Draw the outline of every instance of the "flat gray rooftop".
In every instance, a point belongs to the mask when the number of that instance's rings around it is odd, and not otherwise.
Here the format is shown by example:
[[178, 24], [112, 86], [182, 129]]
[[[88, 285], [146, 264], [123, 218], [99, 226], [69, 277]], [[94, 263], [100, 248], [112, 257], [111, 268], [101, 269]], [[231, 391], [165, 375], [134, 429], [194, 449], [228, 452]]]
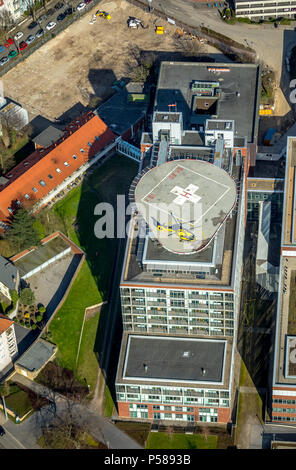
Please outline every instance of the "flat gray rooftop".
[[48, 242], [44, 244], [25, 255], [14, 262], [14, 265], [19, 269], [21, 277], [25, 275], [52, 258], [66, 250], [70, 245], [61, 237], [57, 236]]
[[133, 125], [141, 119], [146, 113], [148, 105], [148, 101], [144, 101], [128, 102], [128, 96], [129, 92], [125, 89], [122, 89], [114, 94], [111, 98], [97, 108], [96, 112], [98, 115], [112, 131], [120, 135], [127, 131]]
[[218, 81], [221, 92], [218, 98], [218, 104], [216, 110], [216, 118], [226, 120], [234, 120], [238, 136], [242, 137], [247, 136], [248, 141], [252, 142], [256, 136], [258, 119], [258, 111], [257, 92], [260, 80], [259, 66], [255, 64], [214, 64], [217, 66], [224, 66], [231, 70], [228, 72], [218, 72], [214, 73], [208, 70], [213, 64], [209, 63], [175, 62], [162, 62], [159, 75], [158, 86], [155, 101], [155, 108], [159, 112], [167, 112], [169, 109], [168, 104], [176, 103], [178, 112], [183, 112], [183, 117], [184, 129], [189, 129], [193, 123], [205, 124], [203, 123], [212, 116], [204, 113], [200, 116], [193, 112], [194, 98], [195, 94], [191, 87], [192, 81], [197, 80]]
[[30, 371], [37, 371], [47, 363], [49, 359], [53, 356], [57, 348], [52, 344], [40, 339], [17, 361], [17, 365], [21, 366]]
[[2, 282], [7, 288], [11, 290], [15, 290], [16, 288], [16, 284], [18, 271], [14, 264], [5, 258], [1, 256], [0, 257], [0, 282]]
[[174, 253], [185, 254], [193, 253], [207, 246], [232, 210], [236, 201], [236, 184], [227, 172], [212, 164], [205, 161], [188, 159], [184, 160], [170, 161], [153, 168], [142, 176], [135, 189], [135, 201], [154, 236], [167, 250]]
[[128, 340], [124, 367], [123, 378], [149, 381], [154, 380], [161, 380], [169, 382], [175, 381], [182, 382], [200, 382], [204, 383], [208, 382], [221, 383], [223, 380], [224, 364], [224, 359], [226, 351], [226, 341], [222, 340], [204, 340], [195, 338], [185, 339], [176, 337], [148, 336], [138, 336], [129, 335]]
[[55, 128], [55, 127], [51, 125], [43, 131], [34, 138], [32, 139], [34, 143], [45, 148], [49, 147], [51, 145], [63, 136], [64, 132], [59, 129]]

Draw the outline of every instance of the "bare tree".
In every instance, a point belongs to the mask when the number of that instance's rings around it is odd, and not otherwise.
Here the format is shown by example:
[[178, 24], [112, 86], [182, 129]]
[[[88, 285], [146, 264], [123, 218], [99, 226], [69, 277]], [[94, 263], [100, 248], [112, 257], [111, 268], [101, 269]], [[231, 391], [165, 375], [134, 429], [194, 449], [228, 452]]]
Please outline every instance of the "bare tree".
[[36, 1], [34, 0], [27, 0], [27, 11], [32, 17], [34, 21], [36, 18], [36, 10], [37, 12]]

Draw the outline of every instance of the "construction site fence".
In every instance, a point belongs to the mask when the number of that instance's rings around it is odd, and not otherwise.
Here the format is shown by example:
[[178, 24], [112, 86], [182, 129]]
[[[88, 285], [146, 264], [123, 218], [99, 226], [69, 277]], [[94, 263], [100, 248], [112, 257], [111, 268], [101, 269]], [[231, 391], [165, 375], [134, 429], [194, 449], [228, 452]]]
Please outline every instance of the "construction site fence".
[[[215, 47], [225, 54], [237, 56], [245, 61], [251, 62], [255, 62], [257, 57], [256, 52], [250, 48], [243, 45], [221, 34], [202, 26], [200, 27], [193, 27], [177, 19], [170, 15], [169, 19], [174, 20], [175, 25], [186, 33], [191, 34], [196, 37], [204, 39], [211, 45]], [[144, 11], [147, 12], [151, 11], [153, 14], [167, 22], [168, 18], [164, 11], [158, 10], [157, 8], [149, 9], [148, 2], [144, 3], [140, 0], [126, 0], [131, 4], [140, 8]]]

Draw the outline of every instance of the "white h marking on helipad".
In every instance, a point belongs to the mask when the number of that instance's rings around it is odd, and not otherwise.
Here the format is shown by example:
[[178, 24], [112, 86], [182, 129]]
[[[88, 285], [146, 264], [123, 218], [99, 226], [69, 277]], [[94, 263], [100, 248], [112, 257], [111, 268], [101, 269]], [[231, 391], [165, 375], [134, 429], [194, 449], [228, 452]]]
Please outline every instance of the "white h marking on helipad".
[[173, 202], [174, 203], [178, 205], [182, 205], [187, 201], [189, 201], [193, 203], [197, 203], [200, 201], [201, 197], [195, 194], [194, 193], [200, 188], [194, 184], [190, 184], [184, 189], [178, 186], [175, 186], [170, 192], [177, 195]]

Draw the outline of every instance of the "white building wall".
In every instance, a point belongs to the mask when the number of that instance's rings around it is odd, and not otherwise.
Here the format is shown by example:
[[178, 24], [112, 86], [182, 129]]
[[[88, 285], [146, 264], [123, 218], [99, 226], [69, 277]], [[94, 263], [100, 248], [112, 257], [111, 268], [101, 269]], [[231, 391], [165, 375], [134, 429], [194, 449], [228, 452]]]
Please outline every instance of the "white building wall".
[[17, 345], [15, 333], [14, 326], [15, 325], [11, 325], [9, 328], [0, 335], [0, 372], [12, 362], [12, 358], [14, 357], [18, 350]]

